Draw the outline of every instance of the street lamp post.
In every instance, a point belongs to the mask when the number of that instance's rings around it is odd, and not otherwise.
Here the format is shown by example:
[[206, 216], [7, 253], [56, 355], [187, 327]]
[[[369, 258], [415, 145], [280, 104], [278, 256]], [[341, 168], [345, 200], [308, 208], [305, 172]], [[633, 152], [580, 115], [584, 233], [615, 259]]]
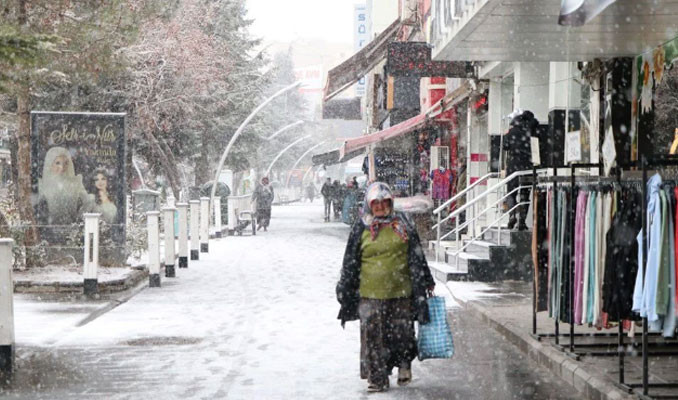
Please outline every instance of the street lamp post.
[[302, 141], [307, 139], [311, 137], [311, 135], [307, 135], [298, 139], [279, 152], [269, 165], [264, 176], [268, 176], [273, 166], [282, 155], [291, 148]]
[[233, 145], [244, 129], [254, 116], [263, 108], [277, 97], [300, 86], [303, 82], [299, 81], [286, 87], [277, 92], [270, 97], [253, 110], [251, 114], [246, 118], [236, 131], [229, 142], [220, 159], [213, 182], [210, 197], [210, 204], [212, 204], [215, 196], [218, 179], [226, 159]]
[[[312, 151], [322, 145], [328, 142], [326, 140], [315, 145], [310, 148], [299, 157], [291, 168], [287, 178], [286, 185], [284, 186], [288, 187], [289, 185], [290, 178], [292, 173], [292, 169], [293, 171], [305, 156], [306, 156]], [[302, 179], [302, 183], [303, 185], [303, 181]]]
[[282, 133], [290, 129], [299, 125], [303, 124], [305, 122], [302, 120], [300, 120], [283, 127], [276, 132], [270, 136], [266, 138], [263, 138], [268, 141], [269, 141], [276, 137]]

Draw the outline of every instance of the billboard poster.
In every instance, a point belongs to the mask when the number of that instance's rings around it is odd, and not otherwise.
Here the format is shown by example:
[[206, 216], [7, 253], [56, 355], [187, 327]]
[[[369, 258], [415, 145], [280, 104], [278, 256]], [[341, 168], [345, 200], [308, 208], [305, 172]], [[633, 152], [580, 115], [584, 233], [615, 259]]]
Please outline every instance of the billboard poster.
[[73, 241], [82, 233], [83, 213], [99, 213], [101, 223], [100, 256], [103, 264], [107, 260], [121, 260], [124, 255], [126, 211], [125, 180], [125, 113], [115, 113], [31, 112], [32, 158], [32, 202], [39, 227], [40, 238], [47, 246], [53, 256], [68, 254], [82, 258], [82, 252]]

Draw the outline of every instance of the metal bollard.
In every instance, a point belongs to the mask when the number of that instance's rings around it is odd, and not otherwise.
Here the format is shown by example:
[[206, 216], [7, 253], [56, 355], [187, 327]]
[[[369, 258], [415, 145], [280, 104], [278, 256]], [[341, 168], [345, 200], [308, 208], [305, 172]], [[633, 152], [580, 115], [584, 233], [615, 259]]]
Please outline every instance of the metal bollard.
[[148, 249], [149, 287], [161, 287], [160, 274], [160, 260], [159, 237], [159, 211], [149, 211], [147, 213]]
[[83, 215], [85, 220], [84, 233], [84, 257], [83, 268], [84, 266], [83, 276], [84, 280], [83, 285], [83, 293], [87, 296], [92, 296], [98, 293], [98, 278], [99, 256], [99, 221], [101, 213], [86, 213]]
[[176, 255], [175, 241], [174, 222], [174, 214], [176, 209], [172, 207], [163, 207], [164, 217], [164, 235], [165, 255], [164, 259], [165, 263], [165, 277], [171, 278], [172, 277], [176, 277], [175, 265]]
[[200, 252], [205, 253], [209, 252], [209, 229], [210, 211], [209, 207], [210, 199], [209, 197], [200, 197]]
[[215, 197], [214, 200], [214, 218], [215, 236], [216, 238], [220, 238], [222, 237], [222, 233], [221, 210], [221, 198], [219, 197]]
[[0, 375], [7, 377], [11, 376], [14, 368], [15, 350], [13, 303], [13, 279], [12, 275], [13, 261], [13, 252], [12, 252], [14, 241], [11, 239], [0, 239]]
[[199, 260], [199, 216], [200, 200], [192, 200], [188, 203], [190, 203], [190, 260]]
[[178, 219], [179, 219], [178, 226], [178, 258], [179, 262], [178, 267], [181, 268], [188, 268], [188, 203], [177, 203], [178, 213], [179, 214]]

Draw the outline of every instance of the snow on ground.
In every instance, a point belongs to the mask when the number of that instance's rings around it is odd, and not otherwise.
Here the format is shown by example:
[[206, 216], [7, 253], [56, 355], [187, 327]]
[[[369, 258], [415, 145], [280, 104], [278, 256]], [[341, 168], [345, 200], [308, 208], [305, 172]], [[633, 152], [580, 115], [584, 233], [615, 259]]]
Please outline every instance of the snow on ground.
[[105, 301], [89, 301], [85, 302], [69, 301], [48, 301], [34, 295], [14, 295], [14, 311], [15, 339], [18, 346], [47, 346], [62, 338], [68, 331], [76, 330], [76, 325], [91, 313], [105, 306]]
[[463, 282], [449, 281], [446, 286], [449, 290], [454, 298], [462, 302], [465, 302], [477, 300], [485, 298], [502, 296], [500, 295], [502, 294], [496, 293], [496, 289], [484, 283], [478, 282]]

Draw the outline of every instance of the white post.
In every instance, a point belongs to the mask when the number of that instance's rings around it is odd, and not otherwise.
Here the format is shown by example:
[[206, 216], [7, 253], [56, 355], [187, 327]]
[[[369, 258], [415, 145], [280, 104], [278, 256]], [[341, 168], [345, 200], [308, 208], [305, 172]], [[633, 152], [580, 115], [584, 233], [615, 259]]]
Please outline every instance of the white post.
[[98, 292], [97, 288], [98, 282], [99, 244], [99, 223], [100, 213], [84, 213], [85, 222], [84, 233], [84, 261], [83, 265], [84, 269], [83, 274], [84, 281], [83, 286], [84, 295], [89, 296], [93, 296]]
[[14, 366], [14, 327], [13, 304], [13, 279], [12, 275], [13, 261], [13, 239], [4, 238], [0, 240], [0, 374], [6, 377], [11, 376]]
[[189, 205], [190, 203], [190, 260], [199, 260], [199, 216], [200, 200], [190, 200]]
[[164, 219], [164, 235], [165, 255], [164, 259], [165, 263], [165, 277], [171, 278], [176, 277], [175, 264], [176, 257], [175, 242], [174, 215], [176, 208], [171, 207], [163, 207]]
[[235, 211], [237, 202], [237, 198], [230, 196], [227, 198], [228, 210], [228, 219], [227, 226], [229, 230], [229, 231], [233, 231], [235, 229], [236, 225], [236, 215]]
[[188, 268], [188, 203], [177, 203], [178, 213], [178, 239], [179, 243], [178, 246], [178, 250], [179, 268]]
[[159, 237], [159, 211], [149, 211], [147, 213], [148, 249], [149, 287], [160, 287], [160, 260]]
[[221, 198], [219, 197], [215, 197], [214, 202], [214, 220], [215, 234], [216, 238], [221, 238], [222, 236], [221, 205]]
[[209, 250], [209, 237], [210, 207], [210, 197], [201, 197], [200, 200], [200, 252], [207, 253]]

